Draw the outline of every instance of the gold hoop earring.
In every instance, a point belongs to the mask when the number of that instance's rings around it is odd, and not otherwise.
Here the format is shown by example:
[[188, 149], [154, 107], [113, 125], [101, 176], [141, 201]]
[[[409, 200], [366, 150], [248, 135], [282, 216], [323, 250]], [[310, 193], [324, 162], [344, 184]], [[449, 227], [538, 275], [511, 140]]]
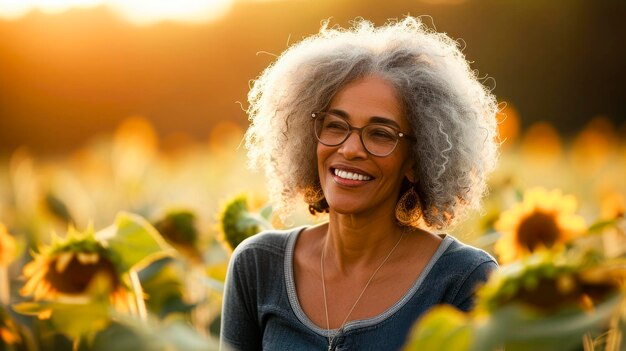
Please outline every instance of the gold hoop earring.
[[311, 215], [315, 215], [319, 213], [329, 213], [329, 209], [328, 207], [324, 207], [321, 205], [323, 201], [324, 205], [325, 203], [324, 199], [319, 202], [313, 204], [309, 204], [308, 208], [309, 212]]
[[412, 184], [409, 189], [402, 195], [396, 206], [395, 216], [399, 223], [404, 226], [410, 226], [415, 225], [421, 216], [421, 213], [419, 203], [419, 196], [415, 190], [415, 186], [416, 185]]
[[309, 204], [308, 209], [310, 214], [314, 215], [318, 213], [329, 213], [328, 206], [325, 200], [325, 196], [321, 188], [322, 187], [311, 187], [306, 189], [304, 193], [304, 197], [305, 201]]
[[310, 204], [314, 204], [320, 202], [325, 197], [321, 187], [317, 186], [310, 186], [305, 189], [303, 195], [305, 201]]

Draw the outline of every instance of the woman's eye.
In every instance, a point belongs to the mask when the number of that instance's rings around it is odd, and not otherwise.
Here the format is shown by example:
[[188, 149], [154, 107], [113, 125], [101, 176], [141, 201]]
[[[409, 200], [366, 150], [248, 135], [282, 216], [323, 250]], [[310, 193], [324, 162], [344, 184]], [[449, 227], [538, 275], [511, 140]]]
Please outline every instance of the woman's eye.
[[324, 128], [328, 130], [339, 131], [344, 131], [348, 129], [346, 126], [346, 124], [338, 122], [329, 122], [331, 123], [327, 123]]
[[393, 132], [387, 129], [383, 128], [373, 128], [368, 132], [368, 136], [372, 139], [375, 140], [388, 141], [392, 141], [395, 139], [394, 134]]

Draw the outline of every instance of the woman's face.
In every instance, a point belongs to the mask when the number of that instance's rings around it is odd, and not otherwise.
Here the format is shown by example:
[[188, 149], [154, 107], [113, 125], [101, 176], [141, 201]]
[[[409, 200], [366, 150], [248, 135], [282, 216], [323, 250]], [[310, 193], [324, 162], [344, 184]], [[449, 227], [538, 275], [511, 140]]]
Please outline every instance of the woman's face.
[[[322, 189], [331, 210], [344, 214], [366, 214], [373, 210], [387, 209], [394, 212], [402, 181], [405, 176], [410, 180], [414, 180], [411, 174], [412, 162], [407, 141], [401, 139], [393, 152], [385, 157], [374, 156], [366, 151], [357, 132], [352, 132], [346, 141], [340, 145], [331, 147], [318, 143], [317, 148], [318, 171]], [[387, 124], [406, 133], [411, 133], [410, 125], [404, 116], [400, 102], [392, 85], [378, 76], [370, 75], [352, 82], [340, 89], [332, 99], [327, 111], [343, 117], [353, 127], [361, 128], [373, 122]]]

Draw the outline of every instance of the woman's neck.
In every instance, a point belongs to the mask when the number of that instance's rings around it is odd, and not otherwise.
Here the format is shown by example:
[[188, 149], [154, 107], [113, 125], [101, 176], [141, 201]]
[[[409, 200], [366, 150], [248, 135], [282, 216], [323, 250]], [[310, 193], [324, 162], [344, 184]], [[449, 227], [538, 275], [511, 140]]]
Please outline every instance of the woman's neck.
[[325, 240], [322, 249], [326, 251], [326, 260], [332, 260], [342, 273], [348, 274], [355, 269], [363, 268], [367, 266], [377, 265], [380, 261], [394, 246], [406, 229], [398, 225], [393, 214], [387, 217], [371, 216], [344, 215], [331, 211]]

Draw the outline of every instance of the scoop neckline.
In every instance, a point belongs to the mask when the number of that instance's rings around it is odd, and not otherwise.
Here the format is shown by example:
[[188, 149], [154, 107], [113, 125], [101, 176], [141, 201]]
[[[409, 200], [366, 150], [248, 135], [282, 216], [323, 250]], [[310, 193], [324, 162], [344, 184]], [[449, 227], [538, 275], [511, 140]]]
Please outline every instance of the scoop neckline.
[[[380, 314], [369, 318], [354, 320], [346, 323], [343, 327], [343, 332], [356, 329], [373, 326], [382, 322], [393, 315], [406, 305], [417, 292], [434, 265], [447, 249], [454, 239], [451, 235], [443, 234], [442, 240], [439, 244], [439, 246], [413, 284], [402, 297], [386, 310]], [[293, 263], [295, 244], [299, 235], [308, 227], [306, 226], [296, 228], [290, 232], [287, 241], [285, 250], [284, 265], [285, 279], [289, 302], [294, 313], [300, 321], [308, 328], [314, 332], [325, 337], [331, 336], [339, 332], [339, 328], [329, 330], [321, 327], [312, 322], [303, 310], [300, 304], [295, 287], [295, 281]]]

